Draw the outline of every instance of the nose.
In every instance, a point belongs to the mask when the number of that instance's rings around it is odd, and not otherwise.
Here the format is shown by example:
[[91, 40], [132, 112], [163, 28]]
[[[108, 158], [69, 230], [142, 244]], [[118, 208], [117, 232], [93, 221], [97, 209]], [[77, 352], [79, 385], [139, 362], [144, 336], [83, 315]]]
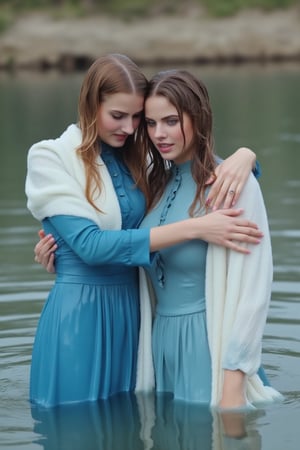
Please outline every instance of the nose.
[[155, 138], [159, 139], [162, 138], [166, 137], [166, 133], [162, 124], [157, 123], [156, 125], [154, 134]]
[[122, 124], [122, 132], [123, 132], [129, 135], [134, 133], [135, 129], [134, 124], [134, 122], [132, 118], [126, 118]]

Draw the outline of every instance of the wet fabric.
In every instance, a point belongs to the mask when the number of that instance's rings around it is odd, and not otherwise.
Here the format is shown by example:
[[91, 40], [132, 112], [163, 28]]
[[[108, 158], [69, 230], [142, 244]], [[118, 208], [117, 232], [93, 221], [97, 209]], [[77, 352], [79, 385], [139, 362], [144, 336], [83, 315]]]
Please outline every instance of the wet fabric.
[[56, 267], [56, 280], [43, 308], [37, 329], [33, 351], [30, 382], [30, 400], [44, 406], [104, 399], [116, 393], [134, 390], [136, 375], [136, 359], [139, 323], [139, 300], [137, 270], [136, 265], [149, 263], [149, 232], [145, 230], [134, 230], [130, 233], [124, 230], [137, 227], [145, 211], [145, 201], [140, 191], [133, 188], [132, 178], [124, 165], [117, 150], [105, 146], [102, 152], [102, 157], [112, 175], [112, 179], [122, 214], [122, 231], [99, 230], [98, 226], [89, 219], [71, 216], [56, 216], [44, 219], [43, 224], [46, 233], [52, 233], [58, 244], [55, 261]]
[[[157, 392], [172, 392], [175, 398], [187, 401], [195, 401], [209, 404], [211, 389], [211, 366], [206, 327], [205, 296], [205, 274], [207, 243], [199, 239], [164, 249], [157, 253], [148, 272], [156, 294], [157, 302], [152, 335], [152, 344], [156, 386]], [[190, 172], [190, 161], [181, 165], [172, 167], [172, 177], [163, 196], [157, 205], [146, 217], [140, 227], [151, 227], [189, 218], [188, 210], [195, 193], [195, 185]]]
[[[211, 403], [212, 391], [212, 361], [207, 326], [206, 282], [207, 270], [206, 266], [207, 244], [199, 239], [162, 250], [157, 254], [151, 267], [147, 269], [155, 292], [157, 302], [153, 325], [152, 342], [153, 358], [155, 373], [156, 388], [158, 392], [171, 392], [175, 399], [206, 404]], [[178, 166], [174, 165], [172, 169], [172, 175], [165, 192], [160, 201], [142, 222], [141, 226], [150, 227], [185, 219], [189, 217], [188, 211], [195, 194], [195, 184], [191, 175], [190, 161]], [[226, 356], [218, 372], [221, 374], [228, 361], [243, 351], [237, 339], [233, 339], [226, 351]], [[243, 358], [235, 358], [235, 364], [230, 366], [231, 370], [242, 369], [239, 364], [245, 363]], [[260, 368], [259, 373], [264, 383], [268, 383], [264, 373]], [[248, 336], [249, 352], [252, 348], [251, 337]], [[260, 361], [260, 347], [254, 359]], [[263, 308], [268, 309], [268, 300]], [[253, 342], [253, 352], [257, 344]]]

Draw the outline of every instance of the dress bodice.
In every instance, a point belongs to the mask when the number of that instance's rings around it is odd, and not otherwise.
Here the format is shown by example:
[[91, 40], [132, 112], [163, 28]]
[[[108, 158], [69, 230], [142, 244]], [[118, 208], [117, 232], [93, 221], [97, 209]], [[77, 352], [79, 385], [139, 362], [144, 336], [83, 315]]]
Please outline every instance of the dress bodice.
[[[164, 249], [157, 253], [151, 266], [148, 270], [158, 301], [157, 310], [160, 314], [170, 315], [185, 314], [205, 310], [204, 286], [207, 243], [201, 240], [193, 240]], [[162, 197], [158, 203], [147, 215], [141, 223], [141, 227], [152, 227], [190, 218], [188, 211], [196, 192], [196, 186], [190, 171], [190, 161], [177, 166], [172, 166], [172, 174]]]
[[[113, 275], [115, 273], [117, 278], [123, 273], [126, 278], [131, 270], [126, 266], [130, 265], [130, 258], [132, 258], [132, 265], [136, 266], [145, 262], [132, 255], [144, 252], [144, 258], [149, 259], [149, 250], [146, 235], [140, 234], [140, 230], [136, 230], [145, 213], [145, 198], [141, 191], [135, 187], [132, 177], [128, 169], [122, 161], [122, 149], [116, 149], [105, 144], [101, 144], [101, 156], [109, 172], [120, 206], [122, 221], [122, 230], [102, 230], [100, 235], [98, 226], [89, 219], [83, 217], [65, 216], [56, 216], [43, 220], [43, 227], [47, 233], [52, 233], [58, 245], [55, 262], [57, 275], [63, 274], [65, 280], [66, 275], [73, 277], [89, 277], [94, 280], [100, 281], [100, 274], [111, 277], [111, 282], [115, 282]], [[82, 251], [95, 255], [94, 260], [90, 259], [87, 265]], [[86, 236], [85, 242], [83, 238], [84, 232]], [[95, 238], [90, 239], [93, 233]], [[98, 269], [101, 264], [101, 270]], [[144, 242], [145, 246], [140, 243]]]

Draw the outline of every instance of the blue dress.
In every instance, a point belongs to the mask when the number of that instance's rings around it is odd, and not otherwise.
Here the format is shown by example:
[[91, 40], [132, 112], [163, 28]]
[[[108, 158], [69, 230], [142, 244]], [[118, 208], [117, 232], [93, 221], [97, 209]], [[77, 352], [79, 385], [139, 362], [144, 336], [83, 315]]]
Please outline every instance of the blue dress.
[[[155, 291], [157, 303], [152, 336], [153, 357], [156, 381], [156, 388], [158, 392], [171, 392], [175, 399], [206, 404], [210, 404], [211, 392], [211, 361], [207, 335], [205, 303], [205, 279], [207, 243], [201, 240], [194, 240], [168, 248], [162, 250], [156, 254], [152, 264], [147, 270]], [[164, 194], [154, 209], [149, 212], [142, 222], [141, 227], [153, 227], [189, 218], [188, 209], [195, 195], [196, 186], [191, 174], [191, 165], [189, 161], [178, 166], [172, 166], [172, 174]]]
[[122, 162], [118, 150], [104, 146], [101, 155], [110, 172], [120, 205], [122, 217], [122, 231], [102, 231], [89, 219], [70, 216], [56, 216], [44, 219], [43, 224], [46, 233], [52, 233], [58, 244], [55, 261], [56, 267], [56, 280], [42, 311], [37, 330], [33, 349], [30, 382], [30, 401], [47, 407], [60, 404], [104, 399], [114, 394], [133, 390], [135, 385], [139, 319], [138, 275], [136, 266], [149, 264], [150, 257], [149, 242], [149, 230], [136, 230], [145, 212], [145, 202], [143, 194], [138, 190], [133, 188], [133, 181], [129, 172]]

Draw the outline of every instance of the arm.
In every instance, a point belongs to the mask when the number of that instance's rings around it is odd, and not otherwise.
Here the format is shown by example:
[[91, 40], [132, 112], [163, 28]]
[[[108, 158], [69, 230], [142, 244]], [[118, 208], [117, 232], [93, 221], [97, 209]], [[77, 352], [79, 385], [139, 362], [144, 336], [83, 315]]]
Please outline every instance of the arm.
[[208, 249], [206, 294], [207, 298], [207, 325], [212, 358], [214, 386], [213, 402], [217, 401], [223, 408], [232, 408], [246, 404], [245, 384], [249, 378], [256, 374], [261, 362], [261, 355], [262, 339], [270, 301], [273, 271], [271, 246], [267, 216], [262, 195], [258, 183], [251, 174], [240, 199], [239, 204], [245, 206], [245, 216], [259, 224], [264, 234], [264, 238], [259, 246], [254, 246], [251, 254], [246, 257], [231, 251], [225, 252], [212, 246]]
[[[175, 223], [153, 228], [149, 230], [145, 229], [123, 230], [100, 230], [98, 226], [90, 220], [72, 216], [55, 216], [48, 219], [57, 231], [59, 236], [71, 247], [76, 254], [88, 264], [103, 264], [148, 265], [150, 261], [150, 253], [154, 251], [180, 243], [187, 240], [201, 239], [231, 248], [246, 254], [250, 251], [244, 246], [237, 244], [237, 240], [253, 244], [259, 243], [262, 235], [254, 223], [238, 217], [243, 210], [223, 210], [214, 212], [202, 217], [189, 219]], [[53, 272], [54, 268], [49, 258], [53, 261], [54, 239], [52, 235], [46, 235], [35, 247], [36, 260], [42, 264], [49, 272]]]
[[223, 386], [221, 399], [219, 404], [220, 408], [225, 409], [235, 409], [243, 407], [247, 404], [246, 393], [246, 387], [245, 383], [246, 379], [245, 373], [239, 370], [228, 370], [224, 370]]
[[212, 184], [212, 186], [206, 202], [210, 206], [215, 210], [221, 207], [222, 204], [224, 208], [229, 208], [235, 205], [238, 200], [251, 171], [258, 177], [260, 174], [259, 166], [256, 162], [256, 156], [254, 152], [246, 147], [242, 147], [221, 163], [217, 167], [215, 171], [216, 178], [209, 180], [208, 184]]

